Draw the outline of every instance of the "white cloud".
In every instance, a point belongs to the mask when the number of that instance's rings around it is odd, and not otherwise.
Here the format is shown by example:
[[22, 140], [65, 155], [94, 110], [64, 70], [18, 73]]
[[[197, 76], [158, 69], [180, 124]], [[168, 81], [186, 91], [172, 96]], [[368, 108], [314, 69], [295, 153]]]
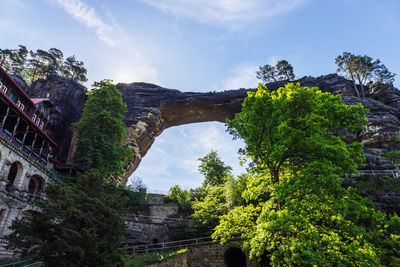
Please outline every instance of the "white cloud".
[[217, 83], [212, 86], [217, 91], [234, 89], [245, 88], [256, 88], [259, 82], [256, 77], [256, 72], [258, 69], [258, 65], [249, 65], [240, 65], [234, 68], [231, 75], [227, 78]]
[[307, 0], [214, 0], [212, 1], [208, 0], [141, 0], [144, 2], [166, 13], [169, 13], [177, 16], [186, 17], [199, 22], [209, 24], [223, 24], [237, 22], [247, 22], [265, 18], [269, 18], [292, 10], [309, 1]]
[[90, 7], [85, 3], [79, 0], [51, 0], [56, 3], [60, 6], [70, 15], [77, 21], [81, 23], [90, 28], [94, 28], [98, 37], [103, 41], [110, 46], [114, 46], [115, 42], [111, 36], [110, 36], [113, 31], [113, 27], [104, 22], [96, 13], [94, 9]]

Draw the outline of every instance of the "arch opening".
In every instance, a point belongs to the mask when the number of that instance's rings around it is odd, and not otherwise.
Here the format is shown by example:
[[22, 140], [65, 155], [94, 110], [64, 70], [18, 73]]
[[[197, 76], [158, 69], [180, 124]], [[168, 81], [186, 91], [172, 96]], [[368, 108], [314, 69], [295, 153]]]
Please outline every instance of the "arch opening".
[[246, 256], [244, 252], [239, 248], [235, 247], [231, 247], [226, 250], [224, 254], [224, 258], [225, 266], [228, 267], [246, 267]]
[[33, 200], [40, 198], [42, 192], [44, 187], [44, 179], [41, 177], [37, 175], [33, 175], [29, 182], [28, 189], [29, 196], [28, 194], [28, 199]]
[[14, 183], [21, 175], [22, 173], [22, 164], [18, 162], [15, 162], [11, 164], [8, 174], [7, 179], [7, 183], [8, 181], [6, 188], [8, 191], [12, 190]]

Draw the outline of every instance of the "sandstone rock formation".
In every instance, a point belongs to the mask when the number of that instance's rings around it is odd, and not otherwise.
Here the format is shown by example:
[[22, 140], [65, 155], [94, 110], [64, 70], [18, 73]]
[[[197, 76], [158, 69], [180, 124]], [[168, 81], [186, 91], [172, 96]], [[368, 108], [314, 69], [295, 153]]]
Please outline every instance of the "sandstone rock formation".
[[[127, 174], [124, 178], [124, 183], [135, 170], [152, 145], [156, 137], [169, 127], [190, 123], [212, 121], [225, 122], [226, 118], [233, 118], [234, 114], [241, 110], [241, 104], [249, 91], [244, 89], [205, 93], [183, 92], [177, 90], [164, 88], [153, 84], [143, 83], [132, 83], [130, 84], [117, 84], [118, 89], [122, 92], [124, 101], [128, 107], [128, 111], [125, 121], [127, 128], [127, 136], [126, 143], [134, 152], [135, 157], [127, 167]], [[317, 86], [323, 91], [341, 95], [344, 102], [351, 105], [361, 103], [370, 110], [368, 117], [369, 122], [366, 128], [355, 134], [346, 136], [347, 141], [359, 140], [363, 143], [367, 161], [363, 168], [375, 170], [391, 168], [381, 155], [390, 150], [400, 148], [396, 138], [400, 128], [400, 91], [377, 84], [368, 84], [367, 98], [356, 98], [354, 91], [354, 83], [336, 74], [331, 74], [318, 77], [304, 77], [293, 82], [298, 82], [303, 86]], [[72, 80], [55, 75], [50, 75], [46, 80], [41, 79], [33, 83], [31, 87], [24, 85], [21, 79], [17, 81], [27, 92], [31, 97], [44, 97], [48, 94], [54, 106], [51, 112], [53, 123], [50, 135], [59, 145], [58, 156], [62, 162], [66, 159], [72, 135], [70, 124], [79, 120], [86, 97], [86, 88]], [[386, 190], [380, 195], [374, 197], [377, 203], [390, 202], [394, 200], [393, 193]], [[268, 84], [269, 90], [275, 90], [287, 82], [276, 82]]]
[[[232, 118], [241, 108], [241, 103], [247, 94], [247, 90], [243, 89], [212, 93], [181, 92], [177, 90], [167, 89], [156, 85], [144, 83], [133, 83], [129, 84], [117, 84], [118, 89], [123, 93], [123, 98], [129, 109], [126, 120], [128, 134], [127, 143], [134, 151], [135, 159], [128, 165], [126, 178], [130, 176], [138, 166], [142, 158], [148, 151], [155, 139], [166, 128], [178, 125], [199, 122], [212, 121], [225, 122], [226, 118]], [[368, 116], [369, 124], [364, 130], [354, 135], [348, 135], [347, 140], [360, 140], [364, 145], [367, 158], [365, 169], [389, 169], [388, 163], [382, 159], [381, 154], [398, 146], [396, 138], [400, 128], [400, 110], [398, 106], [400, 95], [396, 90], [389, 94], [384, 94], [384, 99], [372, 90], [372, 95], [376, 99], [370, 98], [357, 98], [354, 93], [353, 82], [335, 74], [316, 77], [305, 77], [295, 81], [304, 86], [317, 86], [323, 91], [341, 95], [344, 102], [351, 105], [361, 103], [370, 110]], [[275, 90], [286, 83], [284, 82], [276, 82], [267, 85], [270, 90]]]
[[48, 134], [58, 145], [56, 158], [61, 162], [65, 162], [67, 158], [72, 138], [71, 123], [79, 121], [87, 96], [86, 95], [87, 89], [82, 85], [72, 79], [60, 76], [56, 74], [47, 75], [47, 79], [40, 79], [36, 81], [29, 87], [25, 90], [30, 97], [37, 98], [43, 98], [49, 95], [49, 98], [54, 107], [50, 109], [50, 114], [52, 122]]

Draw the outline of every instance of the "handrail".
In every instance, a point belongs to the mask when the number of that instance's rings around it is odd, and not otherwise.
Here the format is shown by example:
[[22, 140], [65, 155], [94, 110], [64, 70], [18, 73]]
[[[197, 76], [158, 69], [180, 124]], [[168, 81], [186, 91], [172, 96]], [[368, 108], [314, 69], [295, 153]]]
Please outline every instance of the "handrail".
[[183, 218], [176, 218], [162, 217], [146, 215], [133, 214], [129, 214], [124, 217], [124, 218], [129, 220], [130, 219], [137, 222], [140, 221], [152, 221], [152, 219], [157, 220], [161, 220], [164, 222], [177, 222], [181, 221], [188, 222], [192, 221], [191, 219]]
[[[173, 241], [161, 243], [153, 244], [149, 244], [123, 247], [117, 249], [124, 250], [128, 253], [139, 253], [157, 251], [165, 251], [179, 248], [180, 249], [193, 246], [208, 244], [215, 242], [211, 237], [199, 237], [201, 238], [196, 238], [183, 240]], [[240, 239], [240, 234], [242, 233], [235, 233], [231, 236], [234, 236], [230, 239], [233, 240]]]
[[[352, 174], [349, 176], [354, 177], [365, 176], [369, 175], [374, 176], [385, 176], [389, 175], [393, 177], [393, 178], [397, 178], [399, 177], [399, 173], [398, 170], [394, 169], [385, 169], [383, 170], [358, 170], [358, 173], [356, 174]], [[346, 174], [347, 179], [349, 175], [346, 172]]]

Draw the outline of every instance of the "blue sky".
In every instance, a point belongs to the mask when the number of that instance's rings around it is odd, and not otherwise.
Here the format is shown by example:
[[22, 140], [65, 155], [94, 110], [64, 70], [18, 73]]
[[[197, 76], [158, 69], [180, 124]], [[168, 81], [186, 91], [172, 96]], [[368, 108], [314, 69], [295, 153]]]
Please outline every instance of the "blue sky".
[[[66, 56], [75, 55], [77, 59], [84, 61], [88, 71], [89, 84], [108, 77], [116, 82], [129, 82], [144, 81], [184, 91], [218, 91], [227, 89], [257, 87], [255, 72], [259, 65], [273, 64], [279, 59], [287, 59], [293, 66], [298, 78], [306, 75], [317, 76], [335, 72], [334, 58], [345, 51], [379, 58], [391, 71], [400, 75], [400, 1], [393, 0], [194, 0], [0, 0], [0, 48], [16, 48], [20, 43], [31, 49], [56, 47], [62, 50]], [[210, 122], [169, 128], [157, 139], [134, 175], [141, 178], [150, 189], [167, 191], [171, 185], [178, 184], [185, 188], [199, 186], [203, 180], [197, 170], [198, 160], [212, 149], [218, 151], [223, 161], [234, 167], [235, 175], [245, 170], [239, 166], [236, 151], [243, 144], [231, 140], [223, 124]], [[396, 88], [400, 86], [399, 77], [395, 83]]]

